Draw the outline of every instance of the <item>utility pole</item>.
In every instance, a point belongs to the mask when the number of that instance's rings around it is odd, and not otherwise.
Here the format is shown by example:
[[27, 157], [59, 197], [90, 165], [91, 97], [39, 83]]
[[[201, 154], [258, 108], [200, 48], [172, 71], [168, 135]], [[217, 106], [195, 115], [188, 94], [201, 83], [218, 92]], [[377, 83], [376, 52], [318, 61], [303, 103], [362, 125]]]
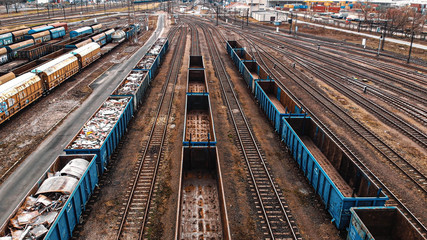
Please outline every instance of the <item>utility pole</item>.
[[48, 14], [48, 18], [50, 18], [50, 15], [49, 4], [47, 6]]
[[388, 20], [386, 20], [383, 32], [383, 41], [381, 47], [382, 52], [384, 49], [385, 40], [387, 31]]
[[414, 38], [414, 29], [415, 23], [416, 11], [414, 11], [414, 13], [412, 25], [411, 30], [412, 30], [411, 33], [412, 31], [411, 38], [411, 42], [408, 55], [407, 63], [410, 63], [410, 59], [411, 55], [413, 42]]
[[219, 12], [219, 6], [217, 6], [217, 15], [216, 22], [216, 26], [218, 26], [218, 22]]
[[246, 25], [248, 26], [249, 13], [249, 9], [247, 9], [246, 20], [247, 18]]
[[293, 33], [292, 32], [292, 11], [291, 13], [291, 18], [289, 19], [288, 20], [289, 25], [290, 23], [289, 34]]
[[66, 19], [65, 10], [64, 6], [62, 6], [64, 18], [64, 21]]

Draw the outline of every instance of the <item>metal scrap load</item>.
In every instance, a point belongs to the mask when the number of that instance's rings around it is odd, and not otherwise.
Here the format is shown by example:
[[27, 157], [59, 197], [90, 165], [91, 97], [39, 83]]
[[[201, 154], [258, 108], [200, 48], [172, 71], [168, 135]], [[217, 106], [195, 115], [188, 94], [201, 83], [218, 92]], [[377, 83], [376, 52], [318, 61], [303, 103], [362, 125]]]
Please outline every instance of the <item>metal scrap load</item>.
[[153, 64], [155, 60], [156, 56], [146, 55], [145, 55], [139, 63], [138, 61], [137, 67], [141, 69], [150, 69]]
[[71, 144], [66, 148], [71, 149], [98, 149], [100, 148], [118, 120], [129, 102], [130, 98], [110, 98], [105, 101], [101, 107], [95, 114], [83, 127], [80, 132]]
[[[10, 219], [8, 227], [8, 233], [4, 236], [0, 236], [0, 239], [16, 240], [39, 239], [43, 239], [44, 235], [47, 233], [69, 197], [76, 187], [81, 177], [87, 169], [89, 162], [83, 159], [73, 159], [64, 166], [62, 170], [54, 173], [48, 173], [47, 177], [40, 186], [35, 193], [27, 197], [22, 205], [17, 211], [14, 216]], [[74, 174], [65, 176], [62, 172], [70, 172], [70, 168]]]
[[149, 53], [153, 55], [157, 55], [161, 53], [160, 52], [162, 48], [162, 47], [165, 43], [166, 42], [166, 38], [161, 38], [157, 40], [150, 50]]
[[145, 72], [141, 71], [133, 71], [127, 76], [126, 81], [116, 90], [118, 91], [113, 94], [120, 95], [130, 95], [135, 94], [136, 91], [141, 84], [143, 79], [146, 74]]

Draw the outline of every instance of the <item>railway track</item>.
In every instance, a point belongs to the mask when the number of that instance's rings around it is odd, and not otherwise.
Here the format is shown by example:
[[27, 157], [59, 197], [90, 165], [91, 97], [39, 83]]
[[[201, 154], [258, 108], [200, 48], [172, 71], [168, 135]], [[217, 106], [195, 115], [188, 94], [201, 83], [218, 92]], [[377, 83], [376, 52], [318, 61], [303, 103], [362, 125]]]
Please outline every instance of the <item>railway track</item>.
[[187, 32], [186, 28], [180, 28], [180, 33], [177, 42], [177, 47], [175, 48], [166, 81], [162, 89], [161, 99], [157, 108], [156, 115], [149, 136], [135, 170], [136, 174], [133, 178], [126, 204], [120, 222], [117, 234], [116, 239], [143, 239], [143, 237], [150, 209], [150, 204], [153, 196], [159, 165], [163, 157], [168, 124], [173, 102], [176, 83], [181, 65], [185, 47], [186, 36]]
[[210, 55], [212, 59], [216, 75], [220, 81], [223, 97], [227, 106], [229, 115], [233, 123], [238, 140], [238, 146], [248, 170], [249, 180], [252, 184], [252, 189], [256, 196], [255, 202], [261, 218], [261, 228], [264, 232], [265, 239], [302, 239], [298, 229], [283, 195], [272, 177], [265, 157], [261, 151], [248, 122], [240, 105], [233, 86], [232, 82], [227, 74], [219, 52], [217, 44], [211, 31], [204, 24], [198, 24], [202, 29], [207, 42], [212, 43], [208, 45]]
[[190, 27], [191, 33], [191, 40], [192, 38], [191, 45], [191, 56], [197, 56], [201, 55], [200, 47], [199, 34], [197, 28], [194, 24], [189, 21], [187, 21], [187, 23]]
[[[315, 89], [310, 87], [309, 84], [300, 82], [305, 82], [305, 80], [296, 75], [292, 74], [292, 70], [276, 58], [258, 50], [257, 53], [259, 54], [258, 61], [269, 71], [271, 75], [288, 93], [296, 99], [298, 99], [287, 89], [276, 75], [272, 73], [270, 69], [274, 69], [276, 73], [282, 77], [282, 78], [287, 77], [292, 79], [296, 78], [302, 81], [293, 80], [317, 101], [327, 108], [332, 113], [336, 113], [336, 117], [342, 122], [348, 124], [353, 133], [364, 136], [359, 132], [363, 131], [362, 126], [350, 120], [345, 111], [336, 111], [337, 106], [330, 102], [322, 96], [322, 94]], [[390, 199], [387, 204], [388, 205], [398, 207], [425, 236], [427, 236], [427, 229], [419, 219], [407, 208], [403, 202], [390, 188], [385, 185], [383, 181], [370, 170], [358, 154], [350, 150], [348, 144], [341, 140], [323, 123], [316, 117], [310, 111], [304, 104], [300, 103], [309, 114], [314, 119], [335, 139], [338, 144], [348, 155], [353, 157], [353, 161], [362, 169], [363, 169], [374, 182], [383, 189]], [[394, 165], [418, 187], [425, 197], [426, 192], [426, 179], [424, 175], [419, 175], [417, 169], [409, 165], [405, 161], [393, 162], [395, 159], [386, 158], [390, 161], [394, 163]], [[263, 59], [271, 59], [272, 64], [276, 64], [276, 67], [271, 68], [265, 63]], [[377, 148], [385, 153], [382, 154], [390, 154], [389, 149], [380, 147]], [[366, 139], [375, 138], [375, 136], [371, 136]], [[258, 44], [255, 49], [259, 48]]]

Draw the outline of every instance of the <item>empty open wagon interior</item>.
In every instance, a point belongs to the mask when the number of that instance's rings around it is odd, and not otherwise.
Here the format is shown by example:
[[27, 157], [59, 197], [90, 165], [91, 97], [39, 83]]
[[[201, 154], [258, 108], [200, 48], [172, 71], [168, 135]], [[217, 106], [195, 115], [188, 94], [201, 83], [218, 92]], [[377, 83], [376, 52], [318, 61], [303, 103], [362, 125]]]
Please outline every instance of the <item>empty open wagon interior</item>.
[[[299, 118], [286, 118], [286, 120], [300, 137], [303, 142], [322, 167], [332, 179], [338, 188], [343, 188], [344, 197], [350, 197], [354, 196], [359, 197], [385, 197], [383, 193], [379, 196], [379, 189], [355, 164], [331, 138], [310, 118], [301, 117]], [[345, 196], [346, 193], [350, 195]]]
[[[359, 223], [363, 224], [366, 228], [363, 232], [368, 230], [369, 232], [375, 240], [422, 240], [424, 239], [421, 235], [416, 229], [408, 220], [398, 209], [394, 208], [353, 208], [352, 210], [356, 215], [351, 224], [354, 226], [356, 223], [355, 221], [360, 221]], [[359, 229], [358, 233], [360, 234], [363, 233]]]
[[187, 92], [192, 93], [203, 93], [207, 92], [207, 87], [204, 70], [197, 70], [192, 69], [188, 70], [188, 87]]
[[189, 64], [189, 68], [204, 68], [203, 57], [201, 56], [190, 56]]
[[208, 96], [187, 96], [186, 116], [185, 135], [185, 141], [196, 142], [215, 142], [215, 138], [214, 133], [211, 113], [209, 104], [209, 100]]
[[257, 62], [243, 62], [247, 69], [249, 70], [253, 77], [253, 79], [268, 79], [268, 75], [266, 71], [261, 67], [259, 66]]
[[259, 81], [257, 82], [262, 89], [280, 113], [304, 113], [301, 109], [301, 107], [296, 104], [293, 99], [290, 98], [288, 94], [279, 87], [276, 82], [272, 81]]
[[183, 165], [180, 208], [179, 231], [178, 239], [210, 239], [223, 239], [226, 234], [223, 230], [224, 222], [222, 201], [223, 197], [219, 188], [220, 184], [217, 172], [217, 159], [216, 148], [204, 148], [183, 148]]

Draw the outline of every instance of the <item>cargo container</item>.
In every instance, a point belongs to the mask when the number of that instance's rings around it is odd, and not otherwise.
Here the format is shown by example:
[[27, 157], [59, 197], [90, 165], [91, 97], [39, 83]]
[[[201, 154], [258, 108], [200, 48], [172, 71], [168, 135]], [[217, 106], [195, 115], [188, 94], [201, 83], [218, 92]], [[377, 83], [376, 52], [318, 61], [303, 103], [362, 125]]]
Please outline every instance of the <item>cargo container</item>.
[[103, 25], [101, 24], [95, 24], [89, 27], [92, 29], [92, 33], [96, 33], [101, 32]]
[[23, 75], [15, 78], [1, 85], [0, 86], [0, 124], [2, 123], [27, 106], [42, 96], [43, 90], [43, 85], [42, 81], [38, 75], [31, 73], [27, 73]]
[[5, 46], [13, 43], [13, 38], [12, 33], [4, 33], [6, 34], [1, 34], [0, 37], [0, 46]]
[[9, 58], [7, 48], [3, 47], [1, 47], [0, 50], [0, 64], [1, 64], [5, 63], [9, 61]]
[[47, 24], [50, 26], [56, 27], [54, 28], [64, 27], [65, 31], [68, 31], [68, 27], [67, 23], [62, 22], [64, 23], [59, 22], [61, 23], [57, 23]]
[[[43, 42], [45, 43], [38, 43], [34, 45], [23, 48], [18, 50], [16, 56], [17, 59], [27, 59], [31, 61], [37, 59], [38, 59], [52, 52], [52, 50], [51, 43], [47, 42]], [[26, 41], [30, 41], [32, 40], [28, 40]]]
[[70, 49], [76, 49], [84, 46], [88, 44], [93, 42], [91, 38], [90, 37], [87, 39], [80, 39], [76, 41], [74, 41], [66, 45], [65, 44], [65, 48]]
[[31, 35], [25, 35], [24, 38], [27, 39], [32, 39], [36, 43], [46, 42], [51, 40], [51, 36], [49, 31], [45, 31], [43, 32], [35, 33]]
[[37, 33], [43, 32], [54, 28], [53, 26], [39, 26], [41, 27], [32, 28], [32, 29], [28, 31], [28, 35], [31, 35]]
[[100, 33], [96, 35], [91, 38], [93, 42], [94, 42], [100, 45], [100, 46], [104, 46], [107, 42], [107, 39], [105, 33]]
[[347, 240], [376, 240], [388, 239], [411, 240], [426, 240], [417, 229], [405, 216], [397, 207], [358, 207], [350, 209], [352, 215], [350, 224], [348, 231]]
[[269, 81], [256, 81], [255, 86], [254, 94], [260, 105], [261, 109], [266, 113], [267, 117], [273, 124], [273, 126], [278, 133], [281, 133], [282, 118], [289, 115], [297, 115], [302, 116], [305, 114], [301, 107], [273, 80]]
[[34, 41], [30, 39], [31, 40], [26, 40], [21, 42], [9, 45], [5, 47], [8, 51], [9, 58], [15, 59], [16, 57], [17, 59], [17, 51], [24, 48], [35, 45], [34, 44]]
[[185, 120], [184, 124], [183, 145], [186, 146], [216, 146], [216, 139], [214, 125], [211, 108], [210, 100], [208, 95], [203, 96], [197, 95], [187, 95], [186, 97]]
[[13, 37], [13, 41], [16, 42], [18, 42], [24, 40], [25, 33], [26, 35], [30, 29], [31, 28], [27, 28], [18, 30], [12, 32]]
[[71, 31], [70, 32], [70, 38], [75, 38], [79, 36], [84, 34], [93, 33], [93, 31], [91, 27], [84, 27]]
[[255, 88], [255, 82], [261, 80], [270, 80], [270, 78], [268, 74], [263, 67], [262, 67], [255, 61], [248, 61], [242, 60], [239, 67], [239, 70], [243, 76], [244, 79], [251, 90], [253, 92]]
[[149, 86], [148, 71], [132, 70], [123, 80], [115, 90], [113, 91], [112, 96], [129, 96], [133, 97], [134, 104], [134, 110], [136, 111], [140, 103], [141, 104], [144, 97], [145, 93]]
[[51, 37], [52, 39], [61, 38], [65, 36], [66, 34], [65, 28], [63, 27], [57, 27], [59, 28], [54, 28], [50, 30], [49, 31], [51, 35]]
[[204, 69], [198, 69], [192, 68], [188, 70], [188, 73], [187, 78], [188, 76], [187, 85], [187, 91], [186, 89], [187, 94], [192, 95], [202, 95], [209, 94], [208, 84], [207, 83]]
[[344, 229], [349, 225], [351, 216], [350, 207], [367, 206], [383, 206], [388, 198], [375, 183], [370, 180], [366, 175], [335, 142], [333, 139], [308, 116], [290, 116], [282, 120], [282, 132], [281, 137], [288, 147], [289, 150], [315, 191], [321, 198], [338, 229]]
[[100, 46], [96, 43], [92, 42], [82, 47], [75, 49], [70, 53], [74, 55], [78, 58], [79, 62], [79, 66], [81, 70], [82, 69], [86, 67], [92, 63], [93, 62], [100, 58], [101, 54], [100, 53]]
[[15, 78], [17, 76], [12, 72], [10, 72], [5, 74], [1, 76], [0, 77], [0, 85], [1, 85]]
[[218, 151], [216, 147], [183, 147], [180, 170], [180, 177], [178, 197], [179, 201], [177, 213], [175, 232], [175, 239], [192, 239], [202, 237], [205, 239], [231, 239], [229, 224], [227, 213], [227, 205], [225, 199], [224, 188], [222, 179], [220, 162], [218, 156]]
[[66, 147], [64, 150], [67, 154], [96, 154], [97, 158], [98, 172], [100, 176], [103, 173], [110, 158], [120, 141], [121, 137], [125, 134], [128, 124], [132, 117], [134, 111], [133, 106], [133, 101], [132, 97], [120, 97], [114, 96], [107, 99], [84, 125]]
[[188, 69], [189, 67], [189, 69], [193, 68], [200, 69], [204, 69], [204, 67], [203, 56], [190, 56], [189, 63]]
[[60, 84], [67, 79], [75, 74], [79, 71], [79, 65], [78, 58], [71, 54], [72, 53], [67, 53], [36, 68], [30, 72], [36, 73], [41, 77], [44, 83], [44, 87], [45, 91], [49, 91]]
[[[70, 155], [66, 156], [58, 156], [45, 173], [41, 176], [15, 209], [6, 222], [2, 223], [0, 230], [0, 237], [11, 236], [11, 231], [16, 239], [28, 239], [63, 240], [70, 239], [75, 226], [80, 222], [80, 218], [83, 211], [98, 182], [97, 167], [95, 163], [96, 159], [96, 155]], [[39, 209], [31, 212], [22, 211], [24, 207], [27, 208], [31, 207]], [[30, 230], [23, 237], [23, 231], [19, 227], [26, 228]], [[13, 221], [13, 217], [26, 221]]]
[[112, 35], [115, 31], [114, 29], [110, 29], [104, 32], [106, 36], [107, 40], [107, 42], [111, 42], [112, 40]]

